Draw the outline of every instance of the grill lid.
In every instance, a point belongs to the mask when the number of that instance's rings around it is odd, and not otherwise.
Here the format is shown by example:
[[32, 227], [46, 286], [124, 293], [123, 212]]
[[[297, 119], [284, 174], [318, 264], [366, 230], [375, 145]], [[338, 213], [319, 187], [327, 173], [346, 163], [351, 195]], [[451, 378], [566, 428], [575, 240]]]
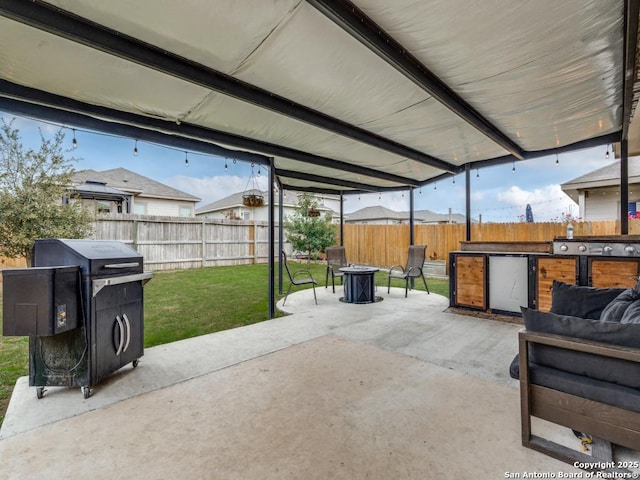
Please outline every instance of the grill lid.
[[142, 272], [143, 268], [143, 259], [142, 255], [122, 242], [116, 241], [108, 241], [65, 239], [40, 239], [35, 241], [34, 250], [34, 266], [46, 266], [79, 265], [84, 275], [99, 276], [110, 276], [123, 275]]

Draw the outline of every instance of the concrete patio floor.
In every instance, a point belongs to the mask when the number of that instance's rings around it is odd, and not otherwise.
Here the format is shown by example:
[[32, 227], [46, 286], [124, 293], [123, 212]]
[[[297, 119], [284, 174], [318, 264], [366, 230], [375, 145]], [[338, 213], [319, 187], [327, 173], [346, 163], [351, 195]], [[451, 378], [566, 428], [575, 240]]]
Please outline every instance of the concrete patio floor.
[[[49, 388], [40, 401], [25, 376], [17, 382], [0, 434], [0, 479], [47, 478], [180, 478], [187, 479], [342, 478], [346, 479], [449, 478], [495, 479], [525, 472], [558, 473], [581, 472], [571, 466], [520, 446], [519, 384], [508, 377], [508, 366], [516, 352], [519, 325], [446, 312], [449, 300], [441, 296], [412, 290], [405, 300], [403, 289], [377, 290], [383, 301], [366, 305], [340, 303], [341, 290], [318, 288], [318, 306], [310, 290], [293, 293], [281, 309], [292, 315], [248, 326], [147, 349], [136, 370], [128, 365], [92, 389], [92, 397], [84, 399], [78, 388]], [[578, 448], [577, 441], [568, 430], [536, 422], [533, 429], [543, 430], [556, 440]]]

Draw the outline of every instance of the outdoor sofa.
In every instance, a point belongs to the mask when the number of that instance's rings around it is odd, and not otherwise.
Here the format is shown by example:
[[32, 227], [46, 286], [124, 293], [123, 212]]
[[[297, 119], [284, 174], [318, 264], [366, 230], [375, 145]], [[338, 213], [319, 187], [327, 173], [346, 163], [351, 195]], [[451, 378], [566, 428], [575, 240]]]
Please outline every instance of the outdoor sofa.
[[[520, 381], [522, 444], [572, 464], [592, 470], [625, 468], [626, 465], [612, 463], [612, 443], [640, 451], [640, 291], [631, 289], [604, 289], [571, 285], [557, 281], [553, 283], [551, 312], [522, 308], [525, 329], [519, 333], [519, 353], [510, 366], [510, 375]], [[595, 442], [590, 455], [532, 434], [531, 416], [537, 417], [591, 436]]]

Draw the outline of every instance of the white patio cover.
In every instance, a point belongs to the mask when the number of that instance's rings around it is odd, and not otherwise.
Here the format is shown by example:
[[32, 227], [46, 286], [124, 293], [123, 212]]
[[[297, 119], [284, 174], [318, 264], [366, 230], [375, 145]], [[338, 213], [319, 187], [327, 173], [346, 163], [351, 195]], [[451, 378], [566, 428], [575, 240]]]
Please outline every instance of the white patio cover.
[[[159, 132], [170, 142], [178, 138], [219, 145], [232, 151], [255, 152], [272, 158], [280, 180], [286, 187], [343, 191], [398, 189], [426, 183], [443, 175], [497, 162], [509, 162], [621, 139], [632, 117], [635, 56], [638, 9], [635, 0], [492, 0], [356, 0], [352, 1], [256, 0], [58, 0], [44, 1], [0, 0], [0, 109], [25, 114], [35, 105], [112, 124]], [[433, 77], [474, 116], [506, 140], [493, 138], [431, 89]], [[351, 11], [373, 34], [367, 40], [357, 36], [341, 10]], [[399, 60], [427, 72], [427, 86], [393, 63]], [[381, 41], [398, 47], [394, 59], [370, 45]], [[122, 38], [134, 46], [124, 54], [119, 48], [111, 38]], [[74, 25], [81, 24], [93, 36], [88, 40]], [[233, 88], [219, 87], [216, 75]], [[131, 129], [131, 138], [141, 138], [138, 131]]]

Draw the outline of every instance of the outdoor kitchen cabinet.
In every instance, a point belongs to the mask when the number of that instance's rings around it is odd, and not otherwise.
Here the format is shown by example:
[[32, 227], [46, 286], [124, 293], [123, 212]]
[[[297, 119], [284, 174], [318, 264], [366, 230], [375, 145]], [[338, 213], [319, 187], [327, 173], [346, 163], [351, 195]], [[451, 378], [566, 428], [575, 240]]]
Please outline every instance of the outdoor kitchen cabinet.
[[571, 284], [578, 284], [578, 258], [573, 256], [536, 256], [536, 306], [538, 310], [545, 311], [549, 311], [551, 307], [553, 281], [556, 280]]
[[635, 288], [638, 282], [638, 278], [640, 273], [640, 259], [636, 258], [613, 258], [605, 259], [591, 256], [588, 260], [588, 285], [593, 287], [606, 288], [614, 287], [617, 288]]
[[450, 274], [453, 278], [453, 282], [450, 281], [450, 301], [452, 306], [459, 306], [482, 310], [487, 309], [487, 271], [488, 273], [487, 255], [482, 253], [450, 253]]

